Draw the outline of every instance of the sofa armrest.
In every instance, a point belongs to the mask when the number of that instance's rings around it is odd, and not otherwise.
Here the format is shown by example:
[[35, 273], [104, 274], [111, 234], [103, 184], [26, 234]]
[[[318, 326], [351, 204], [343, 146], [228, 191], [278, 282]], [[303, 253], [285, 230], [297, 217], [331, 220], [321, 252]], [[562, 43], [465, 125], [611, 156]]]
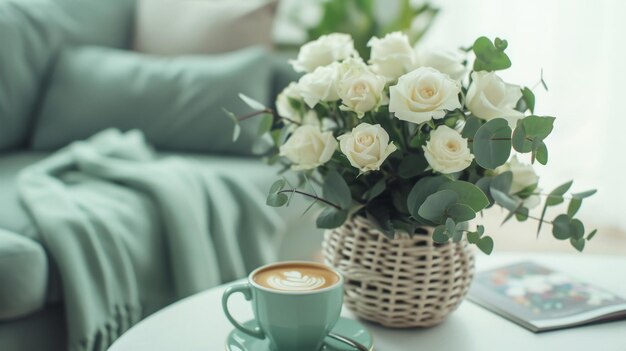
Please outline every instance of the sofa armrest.
[[45, 252], [41, 245], [27, 238], [0, 228], [0, 321], [17, 318], [39, 310], [45, 305], [48, 276], [48, 263]]

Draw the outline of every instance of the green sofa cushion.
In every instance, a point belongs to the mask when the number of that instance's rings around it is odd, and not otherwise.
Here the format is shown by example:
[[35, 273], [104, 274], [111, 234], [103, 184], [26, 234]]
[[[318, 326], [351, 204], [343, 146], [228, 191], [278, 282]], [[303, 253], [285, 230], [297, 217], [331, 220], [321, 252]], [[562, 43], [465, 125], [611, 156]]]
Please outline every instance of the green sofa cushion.
[[241, 138], [236, 143], [232, 143], [234, 124], [224, 113], [223, 108], [238, 114], [246, 114], [251, 110], [237, 96], [242, 93], [266, 103], [269, 98], [271, 86], [271, 59], [265, 49], [255, 47], [218, 55], [202, 56], [185, 56], [173, 58], [151, 56], [137, 53], [98, 47], [84, 47], [66, 51], [60, 57], [51, 77], [49, 86], [36, 122], [32, 143], [34, 150], [51, 150], [59, 148], [72, 141], [86, 138], [106, 128], [113, 127], [123, 130], [138, 129], [142, 130], [151, 144], [159, 150], [249, 155], [259, 119], [252, 119], [245, 122]]
[[46, 295], [48, 271], [47, 258], [41, 245], [29, 239], [0, 228], [0, 320], [11, 319], [29, 314], [43, 307], [46, 301]]
[[39, 103], [40, 89], [57, 54], [65, 46], [88, 44], [121, 47], [128, 47], [132, 23], [134, 0], [0, 0], [0, 151], [19, 148], [25, 146], [34, 115]]

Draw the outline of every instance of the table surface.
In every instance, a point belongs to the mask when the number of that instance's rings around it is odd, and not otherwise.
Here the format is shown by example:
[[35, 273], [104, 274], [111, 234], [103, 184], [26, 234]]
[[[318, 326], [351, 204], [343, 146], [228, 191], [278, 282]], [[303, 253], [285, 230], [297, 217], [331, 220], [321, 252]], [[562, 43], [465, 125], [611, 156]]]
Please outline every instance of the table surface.
[[[363, 322], [374, 335], [375, 349], [380, 351], [431, 350], [445, 351], [500, 350], [514, 351], [569, 350], [626, 351], [626, 321], [618, 321], [556, 331], [535, 334], [467, 300], [439, 326], [426, 329], [397, 330], [384, 328], [371, 323]], [[132, 328], [113, 344], [108, 351], [169, 351], [173, 350], [188, 351], [215, 351], [224, 349], [226, 335], [233, 329], [221, 310], [221, 295], [226, 286], [220, 286], [179, 301], [155, 313]], [[588, 281], [626, 297], [626, 257], [571, 254], [537, 254], [505, 253], [488, 256], [477, 254], [477, 270], [483, 270], [523, 260], [532, 260]], [[239, 294], [231, 296], [230, 308], [237, 320], [244, 321], [252, 318], [252, 311], [249, 303]], [[342, 312], [343, 316], [354, 318], [350, 311], [344, 308]]]

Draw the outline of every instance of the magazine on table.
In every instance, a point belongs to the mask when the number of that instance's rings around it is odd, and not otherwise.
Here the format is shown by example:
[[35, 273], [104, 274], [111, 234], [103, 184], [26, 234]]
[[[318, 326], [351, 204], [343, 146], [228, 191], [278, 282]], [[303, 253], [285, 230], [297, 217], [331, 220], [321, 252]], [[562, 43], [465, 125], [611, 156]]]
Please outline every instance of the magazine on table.
[[617, 319], [626, 318], [626, 299], [611, 292], [578, 279], [571, 276], [532, 262], [521, 262], [503, 267], [477, 273], [468, 297], [472, 301], [534, 332], [540, 332]]

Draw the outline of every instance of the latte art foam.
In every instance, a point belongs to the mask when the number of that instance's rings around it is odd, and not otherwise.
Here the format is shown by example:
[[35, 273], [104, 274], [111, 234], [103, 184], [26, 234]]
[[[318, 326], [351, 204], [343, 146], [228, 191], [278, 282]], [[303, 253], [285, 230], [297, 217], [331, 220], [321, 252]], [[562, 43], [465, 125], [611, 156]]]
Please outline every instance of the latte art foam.
[[317, 277], [304, 274], [298, 271], [287, 271], [269, 277], [267, 280], [267, 285], [274, 289], [290, 291], [301, 291], [314, 290], [323, 286], [326, 281], [323, 277]]
[[260, 285], [270, 289], [289, 292], [301, 292], [317, 290], [326, 288], [336, 284], [341, 279], [336, 273], [322, 265], [313, 263], [281, 263], [267, 267], [254, 274], [253, 280]]

